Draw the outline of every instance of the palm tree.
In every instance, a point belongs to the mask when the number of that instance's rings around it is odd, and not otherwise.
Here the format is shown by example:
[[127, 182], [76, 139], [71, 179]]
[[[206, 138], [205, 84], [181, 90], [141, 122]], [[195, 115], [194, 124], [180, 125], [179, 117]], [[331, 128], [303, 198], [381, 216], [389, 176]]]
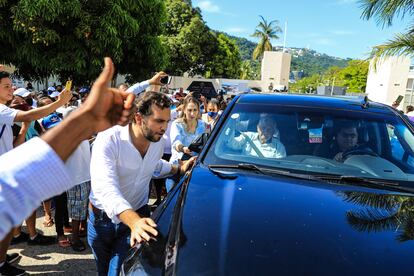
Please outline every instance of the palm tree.
[[273, 39], [277, 39], [280, 37], [276, 34], [278, 34], [282, 32], [281, 28], [278, 25], [278, 21], [276, 20], [270, 21], [272, 22], [268, 22], [262, 17], [264, 16], [260, 16], [262, 21], [258, 24], [254, 33], [252, 36], [255, 37], [259, 38], [260, 40], [257, 46], [253, 52], [253, 58], [255, 61], [258, 57], [262, 57], [264, 53], [264, 51], [271, 51], [273, 47], [270, 40]]
[[365, 208], [357, 211], [348, 211], [346, 214], [346, 218], [348, 222], [355, 230], [363, 232], [369, 232], [392, 231], [396, 233], [396, 240], [403, 242], [414, 240], [414, 197], [387, 194], [385, 195], [361, 192], [344, 191], [338, 193], [345, 201], [366, 207]]
[[[374, 17], [376, 18], [378, 24], [383, 27], [392, 25], [394, 17], [398, 16], [402, 18], [406, 15], [411, 16], [414, 9], [414, 2], [411, 0], [401, 0], [397, 1], [393, 0], [360, 0], [361, 6], [363, 8], [362, 17], [363, 18], [368, 20]], [[414, 23], [408, 28], [406, 33], [396, 34], [394, 38], [380, 45], [374, 47], [370, 56], [376, 59], [386, 56], [401, 55], [409, 56], [414, 54]]]

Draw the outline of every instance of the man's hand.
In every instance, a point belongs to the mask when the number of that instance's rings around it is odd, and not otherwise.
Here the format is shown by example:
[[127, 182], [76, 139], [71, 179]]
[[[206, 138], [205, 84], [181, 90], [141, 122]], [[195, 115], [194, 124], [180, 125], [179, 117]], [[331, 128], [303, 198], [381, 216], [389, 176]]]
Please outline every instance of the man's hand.
[[343, 162], [343, 152], [340, 152], [336, 154], [333, 159], [334, 160], [338, 162]]
[[186, 172], [191, 169], [195, 162], [197, 157], [194, 156], [189, 159], [185, 161], [179, 161], [180, 163], [181, 175], [182, 175]]
[[167, 76], [168, 76], [165, 72], [161, 71], [159, 72], [152, 77], [152, 78], [148, 80], [150, 85], [160, 85], [161, 87], [162, 83], [160, 81], [162, 77]]
[[189, 155], [192, 155], [192, 151], [187, 147], [183, 147], [182, 152]]
[[69, 102], [71, 100], [72, 96], [72, 92], [68, 90], [64, 89], [59, 95], [57, 101], [55, 102], [58, 102], [60, 106], [62, 106]]
[[108, 87], [112, 79], [114, 72], [114, 66], [110, 58], [105, 58], [105, 67], [100, 75], [93, 85], [90, 93], [87, 99], [80, 109], [82, 113], [90, 118], [90, 126], [94, 128], [94, 132], [102, 131], [116, 124], [125, 125], [129, 122], [128, 121], [135, 96], [134, 94], [121, 91], [118, 89]]
[[132, 248], [136, 243], [140, 243], [144, 241], [148, 241], [153, 237], [157, 236], [158, 234], [157, 230], [154, 228], [157, 226], [155, 222], [150, 218], [141, 218], [132, 224], [131, 231], [130, 244]]

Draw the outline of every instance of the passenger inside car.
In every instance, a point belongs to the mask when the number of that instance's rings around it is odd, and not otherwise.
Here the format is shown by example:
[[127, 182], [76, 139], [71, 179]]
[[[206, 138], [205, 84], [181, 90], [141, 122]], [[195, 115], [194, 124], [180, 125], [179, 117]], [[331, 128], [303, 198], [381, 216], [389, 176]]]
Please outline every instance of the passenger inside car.
[[282, 158], [286, 156], [286, 151], [284, 146], [276, 136], [275, 138], [275, 134], [278, 134], [277, 124], [275, 119], [271, 115], [267, 114], [261, 114], [259, 120], [257, 124], [257, 132], [249, 131], [241, 132], [239, 136], [235, 137], [234, 127], [227, 142], [227, 146], [233, 150], [237, 150], [242, 149], [243, 154], [257, 157], [274, 158]]

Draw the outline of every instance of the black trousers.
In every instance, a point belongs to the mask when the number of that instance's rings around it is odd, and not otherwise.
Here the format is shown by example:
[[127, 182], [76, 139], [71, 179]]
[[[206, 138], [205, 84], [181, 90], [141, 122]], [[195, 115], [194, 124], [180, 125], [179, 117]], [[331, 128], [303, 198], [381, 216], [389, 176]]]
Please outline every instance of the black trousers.
[[55, 214], [54, 218], [55, 222], [55, 227], [57, 235], [60, 236], [64, 235], [64, 226], [68, 227], [69, 225], [69, 219], [67, 205], [67, 197], [66, 192], [63, 193], [53, 198], [55, 202]]

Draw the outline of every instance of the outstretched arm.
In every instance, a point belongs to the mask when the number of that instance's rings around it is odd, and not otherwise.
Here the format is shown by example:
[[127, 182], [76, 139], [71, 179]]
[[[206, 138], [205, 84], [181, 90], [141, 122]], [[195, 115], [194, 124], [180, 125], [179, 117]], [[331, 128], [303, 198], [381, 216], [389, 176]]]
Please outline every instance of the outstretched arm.
[[120, 90], [108, 87], [113, 76], [114, 70], [114, 66], [110, 58], [105, 58], [105, 68], [92, 87], [90, 95], [82, 106], [69, 117], [44, 135], [41, 138], [51, 146], [64, 162], [81, 142], [89, 138], [95, 133], [102, 131], [116, 124], [126, 125], [130, 114], [133, 101], [135, 97], [133, 94], [120, 91]]

